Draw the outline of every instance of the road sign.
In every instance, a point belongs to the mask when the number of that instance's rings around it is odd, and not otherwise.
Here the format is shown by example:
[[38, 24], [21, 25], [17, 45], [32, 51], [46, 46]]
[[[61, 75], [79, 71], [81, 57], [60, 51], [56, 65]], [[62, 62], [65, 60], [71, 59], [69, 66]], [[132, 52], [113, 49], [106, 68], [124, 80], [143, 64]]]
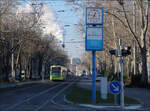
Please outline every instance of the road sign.
[[92, 53], [92, 101], [95, 102], [96, 102], [96, 80], [95, 76], [96, 72], [96, 52], [97, 50], [102, 51], [103, 49], [103, 27], [98, 26], [101, 25], [103, 25], [103, 8], [101, 7], [88, 7], [86, 8], [85, 17], [86, 30], [85, 39], [85, 49], [90, 51], [91, 49]]
[[97, 50], [102, 51], [103, 49], [103, 27], [86, 27], [86, 35], [85, 39], [86, 37], [85, 43], [86, 41], [85, 46], [86, 44], [85, 48], [86, 46], [86, 50], [95, 50], [96, 51]]
[[110, 83], [110, 89], [111, 93], [115, 94], [119, 94], [121, 91], [121, 86], [119, 82], [118, 81], [114, 81]]
[[87, 7], [86, 10], [86, 18], [85, 22], [86, 20], [86, 25], [94, 25], [92, 24], [99, 25], [103, 25], [103, 8], [101, 7]]

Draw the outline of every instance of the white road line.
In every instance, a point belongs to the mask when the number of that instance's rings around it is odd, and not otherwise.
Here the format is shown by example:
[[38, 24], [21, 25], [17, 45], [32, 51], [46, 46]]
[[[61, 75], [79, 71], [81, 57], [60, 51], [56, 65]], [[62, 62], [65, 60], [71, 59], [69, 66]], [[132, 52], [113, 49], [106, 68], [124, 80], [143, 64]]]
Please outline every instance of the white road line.
[[51, 103], [56, 104], [54, 105], [65, 106], [63, 105], [58, 104], [52, 99], [54, 99], [68, 88], [73, 84], [75, 83], [73, 81], [72, 83], [68, 85], [60, 91], [59, 92], [54, 95], [56, 96], [53, 96], [50, 100], [50, 98], [43, 104], [34, 111], [38, 111], [51, 101]]
[[25, 102], [30, 101], [30, 100], [39, 96], [50, 91], [50, 90], [54, 90], [53, 89], [58, 87], [62, 85], [63, 84], [65, 83], [63, 83], [58, 85], [57, 85], [46, 90], [41, 92], [36, 95], [33, 96], [27, 99], [17, 103], [1, 111], [7, 111], [14, 108], [19, 105]]
[[50, 101], [52, 101], [50, 102], [56, 105], [58, 105], [64, 107], [66, 105], [62, 105], [55, 102], [54, 99], [63, 92], [68, 88], [76, 82], [73, 82], [67, 86], [59, 92], [55, 94], [57, 95], [53, 96], [53, 99], [52, 97]]

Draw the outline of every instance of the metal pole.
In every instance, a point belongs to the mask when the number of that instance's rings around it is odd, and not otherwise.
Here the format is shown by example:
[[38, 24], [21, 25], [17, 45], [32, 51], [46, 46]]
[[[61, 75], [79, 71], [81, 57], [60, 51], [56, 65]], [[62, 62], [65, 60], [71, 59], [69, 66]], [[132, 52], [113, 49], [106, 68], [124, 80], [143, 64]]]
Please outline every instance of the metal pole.
[[[14, 52], [12, 50], [12, 79], [15, 80], [14, 69]], [[14, 39], [12, 37], [12, 49], [14, 44]]]
[[95, 103], [96, 103], [96, 51], [92, 51], [92, 102]]
[[[121, 108], [124, 109], [124, 88], [123, 75], [123, 58], [121, 53], [120, 61], [120, 73], [121, 73], [120, 77], [121, 91], [120, 100], [121, 104]], [[123, 47], [122, 43], [122, 39], [119, 40], [120, 48], [120, 53], [121, 51], [121, 50]]]
[[[136, 32], [136, 8], [135, 1], [133, 0], [133, 30], [135, 34]], [[137, 68], [136, 61], [136, 41], [134, 39], [134, 48], [133, 52], [134, 56], [134, 75], [138, 74], [137, 73], [137, 69], [136, 71]]]
[[117, 105], [117, 96], [118, 95], [114, 94], [114, 104]]

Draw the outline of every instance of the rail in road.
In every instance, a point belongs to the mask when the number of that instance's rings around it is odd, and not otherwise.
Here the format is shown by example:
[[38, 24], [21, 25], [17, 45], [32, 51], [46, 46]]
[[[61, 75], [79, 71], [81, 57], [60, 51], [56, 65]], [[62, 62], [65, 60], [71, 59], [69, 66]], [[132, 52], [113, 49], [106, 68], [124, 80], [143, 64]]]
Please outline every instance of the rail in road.
[[[31, 108], [32, 110], [33, 111], [38, 111], [44, 107], [51, 102], [51, 103], [55, 104], [55, 100], [54, 99], [62, 93], [68, 88], [72, 86], [75, 81], [71, 82], [59, 82], [55, 84], [49, 88], [45, 87], [47, 88], [45, 89], [41, 91], [41, 90], [35, 94], [33, 95], [31, 92], [31, 96], [27, 97], [29, 98], [19, 100], [19, 101], [12, 103], [8, 105], [5, 106], [7, 107], [3, 107], [1, 111], [25, 111], [24, 108], [31, 107], [29, 106], [33, 103], [32, 107], [33, 106], [35, 106]], [[6, 103], [1, 103], [0, 101], [0, 104], [4, 104]], [[32, 88], [34, 88], [33, 86]], [[7, 97], [6, 99], [8, 99]]]

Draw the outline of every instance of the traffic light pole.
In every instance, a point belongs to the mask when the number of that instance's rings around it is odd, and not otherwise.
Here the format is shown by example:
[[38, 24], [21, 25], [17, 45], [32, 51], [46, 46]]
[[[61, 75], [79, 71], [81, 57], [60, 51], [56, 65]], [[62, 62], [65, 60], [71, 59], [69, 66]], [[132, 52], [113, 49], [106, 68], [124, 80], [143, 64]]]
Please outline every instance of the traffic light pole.
[[[121, 108], [124, 109], [124, 88], [123, 75], [123, 57], [121, 52], [120, 55], [120, 77], [121, 91], [120, 100], [121, 104]], [[119, 39], [120, 51], [120, 53], [123, 47], [122, 43], [122, 39]]]
[[123, 47], [122, 39], [119, 39], [119, 47], [120, 45], [119, 50], [117, 49], [113, 50], [115, 49], [109, 51], [109, 52], [111, 55], [115, 55], [115, 56], [120, 58], [120, 80], [121, 88], [120, 101], [120, 105], [123, 110], [124, 108], [124, 88], [123, 73], [123, 57], [125, 57], [129, 55], [131, 55], [131, 50], [130, 52], [131, 47], [129, 46], [127, 46]]

